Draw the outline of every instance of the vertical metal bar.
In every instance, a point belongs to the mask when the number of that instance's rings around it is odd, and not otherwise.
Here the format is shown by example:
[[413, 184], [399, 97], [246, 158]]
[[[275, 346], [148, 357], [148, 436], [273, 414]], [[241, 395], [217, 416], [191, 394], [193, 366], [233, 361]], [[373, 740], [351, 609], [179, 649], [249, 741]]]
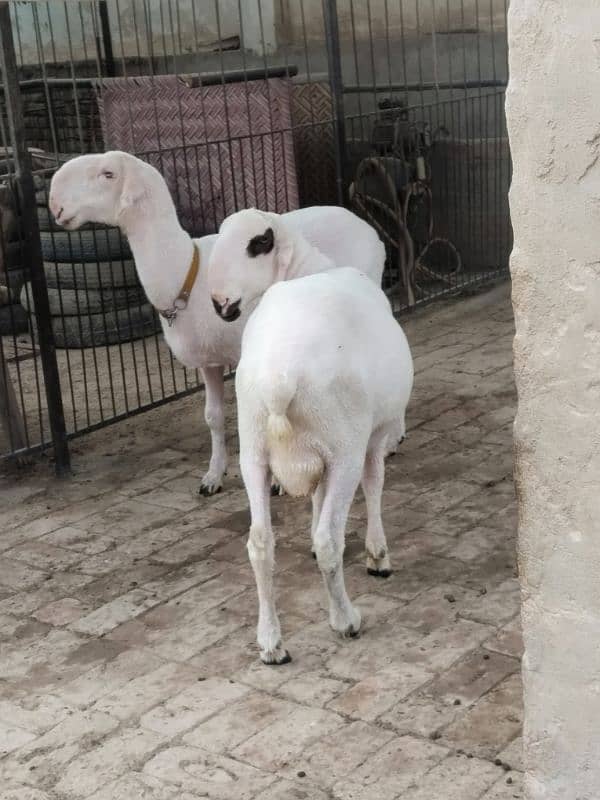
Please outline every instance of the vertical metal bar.
[[31, 267], [31, 280], [37, 316], [40, 349], [51, 432], [55, 453], [55, 466], [58, 476], [70, 473], [70, 462], [58, 366], [51, 323], [48, 296], [44, 271], [36, 209], [35, 190], [29, 153], [26, 144], [23, 111], [14, 43], [12, 35], [9, 3], [0, 3], [0, 65], [3, 75], [5, 102], [18, 185], [25, 250]]
[[342, 72], [337, 7], [337, 0], [323, 0], [323, 6], [328, 66], [328, 74], [333, 106], [333, 120], [335, 151], [336, 183], [338, 203], [344, 206], [346, 197], [345, 184], [345, 173], [347, 164]]
[[107, 4], [106, 0], [99, 0], [98, 7], [101, 28], [104, 58], [104, 66], [106, 77], [114, 77], [116, 73], [111, 31]]

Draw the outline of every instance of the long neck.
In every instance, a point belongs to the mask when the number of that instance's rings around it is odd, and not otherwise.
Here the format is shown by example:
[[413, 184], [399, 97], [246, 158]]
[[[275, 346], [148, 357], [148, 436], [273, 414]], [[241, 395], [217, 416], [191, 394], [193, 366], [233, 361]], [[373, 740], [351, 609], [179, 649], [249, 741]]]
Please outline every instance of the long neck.
[[165, 185], [163, 193], [154, 191], [122, 215], [121, 226], [128, 239], [134, 257], [139, 278], [151, 303], [158, 309], [170, 308], [181, 289], [191, 262], [193, 251], [192, 239], [182, 228], [177, 218], [175, 207]]
[[288, 280], [305, 276], [331, 269], [335, 266], [333, 261], [312, 245], [305, 238], [289, 230], [288, 234], [291, 240], [292, 254], [284, 279]]

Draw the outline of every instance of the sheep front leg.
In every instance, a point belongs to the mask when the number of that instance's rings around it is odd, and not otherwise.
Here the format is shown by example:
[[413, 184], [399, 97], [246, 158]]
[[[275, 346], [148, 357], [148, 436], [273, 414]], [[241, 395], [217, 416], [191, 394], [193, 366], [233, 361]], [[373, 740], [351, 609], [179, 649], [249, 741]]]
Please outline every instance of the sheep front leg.
[[211, 455], [208, 472], [203, 477], [199, 492], [202, 496], [210, 496], [222, 491], [223, 477], [226, 473], [228, 461], [225, 438], [224, 389], [224, 367], [207, 367], [202, 370], [205, 388], [205, 419], [211, 433]]
[[367, 507], [367, 530], [366, 539], [367, 569], [370, 575], [385, 578], [390, 577], [391, 569], [381, 512], [381, 503], [384, 481], [385, 466], [384, 462], [387, 441], [385, 437], [369, 447], [365, 460], [362, 479], [362, 485]]
[[274, 538], [270, 515], [270, 474], [266, 464], [242, 460], [241, 465], [242, 476], [245, 484], [250, 506], [251, 522], [247, 547], [250, 561], [254, 572], [259, 602], [259, 616], [257, 630], [257, 639], [260, 649], [261, 660], [267, 665], [282, 665], [292, 660], [282, 643], [280, 624], [275, 606], [273, 580], [274, 558]]
[[345, 531], [348, 514], [360, 478], [360, 469], [334, 467], [327, 474], [321, 511], [313, 538], [313, 546], [329, 597], [331, 628], [346, 637], [353, 637], [358, 634], [361, 622], [360, 612], [351, 603], [346, 591], [343, 573], [343, 558]]

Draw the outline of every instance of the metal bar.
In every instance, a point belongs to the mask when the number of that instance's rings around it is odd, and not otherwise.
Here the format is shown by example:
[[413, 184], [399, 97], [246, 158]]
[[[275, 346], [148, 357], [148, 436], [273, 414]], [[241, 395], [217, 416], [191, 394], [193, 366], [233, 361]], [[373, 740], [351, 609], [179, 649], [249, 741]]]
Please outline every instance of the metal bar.
[[[374, 89], [377, 93], [402, 92], [421, 92], [438, 90], [450, 90], [456, 87], [453, 83], [441, 81], [437, 84], [430, 82], [405, 84], [401, 83], [385, 84], [378, 84], [378, 86], [349, 84], [343, 87], [343, 94], [360, 94], [373, 93]], [[466, 89], [500, 88], [504, 89], [507, 85], [506, 81], [499, 79], [482, 79], [481, 81], [477, 80], [461, 82], [461, 88]]]
[[323, 8], [327, 53], [329, 80], [332, 99], [335, 152], [336, 182], [338, 201], [341, 205], [345, 205], [346, 196], [345, 183], [345, 172], [347, 164], [345, 124], [343, 93], [343, 86], [337, 6], [337, 0], [323, 0]]
[[36, 310], [40, 351], [44, 376], [50, 426], [55, 454], [55, 465], [57, 476], [70, 473], [70, 461], [58, 366], [53, 335], [38, 225], [34, 185], [30, 157], [26, 144], [22, 100], [18, 83], [18, 71], [12, 31], [9, 4], [0, 3], [0, 64], [4, 79], [7, 115], [16, 172], [25, 249], [31, 269], [31, 282]]
[[[191, 88], [237, 82], [244, 80], [263, 80], [267, 78], [294, 77], [299, 73], [296, 65], [291, 64], [279, 67], [257, 68], [252, 68], [245, 70], [233, 70], [222, 73], [211, 72], [207, 73], [197, 73], [192, 75], [184, 74], [180, 75], [180, 79], [189, 79]], [[82, 87], [91, 87], [97, 83], [97, 78], [93, 77], [72, 78], [56, 78], [48, 77], [20, 80], [19, 84], [21, 88], [54, 87], [72, 87], [73, 83]], [[4, 86], [0, 82], [0, 92], [4, 91]], [[506, 85], [505, 81], [502, 85]]]
[[111, 31], [107, 4], [106, 0], [99, 0], [98, 7], [101, 29], [104, 58], [104, 66], [106, 77], [114, 77], [116, 74]]

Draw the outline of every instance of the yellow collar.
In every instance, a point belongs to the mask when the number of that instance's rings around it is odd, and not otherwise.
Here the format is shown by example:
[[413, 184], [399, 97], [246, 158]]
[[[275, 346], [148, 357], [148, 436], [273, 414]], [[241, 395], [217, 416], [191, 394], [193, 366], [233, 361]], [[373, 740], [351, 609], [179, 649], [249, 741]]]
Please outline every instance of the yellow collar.
[[186, 308], [198, 274], [200, 263], [200, 254], [197, 245], [193, 242], [193, 254], [191, 263], [182, 287], [171, 308], [167, 309], [157, 309], [160, 316], [166, 320], [170, 328], [177, 317], [177, 312]]

